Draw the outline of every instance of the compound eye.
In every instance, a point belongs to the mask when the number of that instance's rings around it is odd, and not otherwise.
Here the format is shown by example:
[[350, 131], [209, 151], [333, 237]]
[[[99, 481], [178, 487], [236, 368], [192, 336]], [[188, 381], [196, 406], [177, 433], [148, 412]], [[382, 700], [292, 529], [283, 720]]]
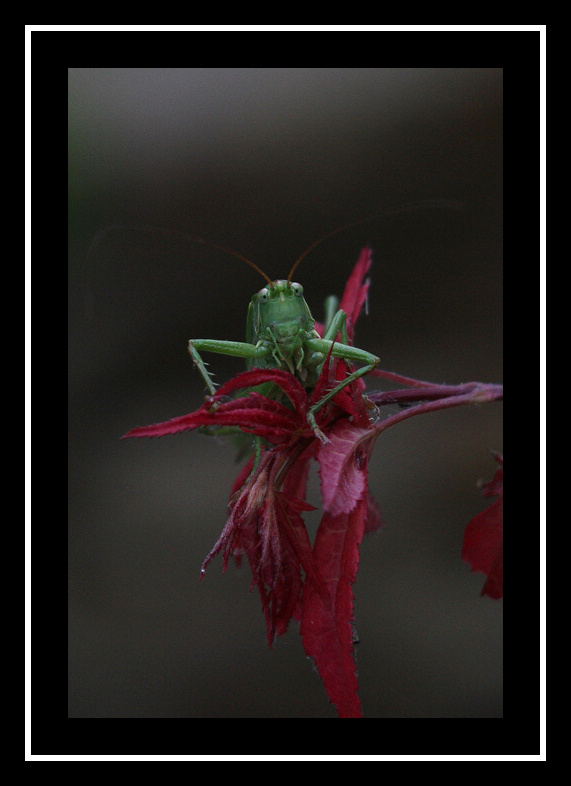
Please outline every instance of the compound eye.
[[297, 297], [301, 297], [303, 293], [303, 288], [300, 284], [296, 283], [292, 283], [291, 286], [294, 293]]
[[269, 291], [267, 288], [263, 288], [263, 289], [259, 291], [258, 296], [259, 301], [262, 303], [267, 303], [269, 299]]

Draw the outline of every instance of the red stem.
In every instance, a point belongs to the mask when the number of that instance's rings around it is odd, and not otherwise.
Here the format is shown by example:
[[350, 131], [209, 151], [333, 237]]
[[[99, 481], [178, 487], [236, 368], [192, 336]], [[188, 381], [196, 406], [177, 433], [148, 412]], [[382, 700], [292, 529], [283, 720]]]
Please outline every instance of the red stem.
[[410, 407], [389, 417], [376, 427], [381, 432], [401, 421], [419, 414], [462, 405], [483, 403], [503, 399], [503, 386], [476, 382], [472, 382], [454, 386], [423, 383], [413, 390], [400, 390], [383, 393], [372, 393], [367, 396], [376, 406], [381, 406], [391, 403], [407, 404], [416, 401], [424, 402]]

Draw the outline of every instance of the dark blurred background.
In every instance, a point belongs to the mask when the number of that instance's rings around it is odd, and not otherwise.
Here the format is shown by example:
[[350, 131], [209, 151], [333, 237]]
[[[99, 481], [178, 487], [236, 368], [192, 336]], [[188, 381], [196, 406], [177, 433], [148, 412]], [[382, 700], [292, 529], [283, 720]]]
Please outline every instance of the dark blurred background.
[[[258, 594], [250, 594], [250, 568], [231, 565], [225, 576], [218, 558], [200, 582], [200, 565], [225, 524], [227, 497], [237, 470], [231, 447], [193, 432], [154, 440], [119, 440], [128, 429], [187, 413], [201, 404], [204, 389], [185, 349], [189, 337], [244, 340], [247, 304], [264, 280], [237, 259], [187, 239], [196, 234], [245, 254], [274, 278], [286, 276], [293, 261], [311, 242], [339, 225], [416, 202], [434, 204], [360, 224], [325, 241], [305, 259], [297, 274], [316, 319], [327, 294], [340, 293], [363, 245], [371, 243], [374, 254], [369, 312], [358, 324], [356, 344], [381, 356], [382, 368], [434, 382], [502, 381], [502, 69], [266, 68], [82, 68], [69, 70], [70, 186], [69, 302], [70, 458], [70, 718], [336, 718], [336, 713], [304, 654], [296, 624], [270, 651]], [[502, 718], [502, 603], [480, 597], [483, 578], [460, 559], [464, 527], [487, 503], [476, 484], [495, 475], [491, 450], [502, 450], [500, 403], [418, 417], [388, 431], [378, 442], [370, 468], [372, 490], [380, 504], [387, 526], [364, 540], [356, 593], [357, 663], [366, 718]], [[213, 355], [207, 358], [220, 383], [244, 367], [241, 361]], [[314, 482], [310, 501], [319, 504], [319, 485]], [[307, 526], [314, 532], [319, 518], [310, 513]], [[373, 379], [369, 389], [386, 388], [383, 380]]]

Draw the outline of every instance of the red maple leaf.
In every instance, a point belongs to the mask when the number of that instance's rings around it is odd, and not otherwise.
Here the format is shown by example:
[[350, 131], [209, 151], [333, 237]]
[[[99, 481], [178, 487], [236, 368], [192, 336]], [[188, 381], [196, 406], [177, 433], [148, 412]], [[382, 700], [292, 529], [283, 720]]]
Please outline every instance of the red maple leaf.
[[[368, 497], [367, 466], [373, 442], [369, 437], [370, 419], [364, 403], [361, 382], [349, 385], [316, 413], [317, 426], [329, 441], [323, 445], [307, 421], [308, 410], [330, 389], [352, 371], [344, 361], [329, 356], [311, 397], [294, 375], [279, 369], [256, 369], [240, 374], [225, 384], [195, 412], [160, 424], [132, 429], [126, 437], [161, 436], [204, 426], [234, 426], [261, 439], [261, 455], [254, 471], [253, 458], [240, 474], [232, 490], [229, 519], [214, 547], [203, 563], [202, 573], [215, 555], [222, 552], [225, 570], [232, 555], [239, 560], [244, 553], [248, 558], [266, 617], [269, 643], [286, 631], [291, 618], [299, 619], [306, 654], [313, 658], [327, 690], [341, 717], [362, 717], [353, 654], [353, 598], [351, 584], [356, 580], [360, 545], [364, 532], [380, 525], [377, 504]], [[312, 508], [305, 500], [306, 479], [311, 458], [319, 462], [325, 512], [312, 547], [301, 513]], [[352, 339], [354, 325], [366, 297], [369, 282], [362, 282], [371, 264], [370, 248], [364, 250], [346, 287], [342, 303], [348, 314], [347, 329]], [[262, 395], [252, 388], [272, 381], [283, 393], [280, 400]]]
[[[345, 390], [317, 412], [317, 424], [329, 441], [323, 445], [306, 420], [311, 401], [300, 382], [289, 372], [272, 369], [244, 372], [224, 385], [198, 411], [160, 424], [133, 429], [127, 437], [158, 436], [209, 425], [236, 426], [263, 439], [262, 456], [254, 472], [252, 460], [239, 475], [231, 497], [229, 518], [217, 543], [203, 563], [202, 573], [215, 555], [222, 552], [225, 570], [231, 556], [248, 558], [266, 617], [270, 646], [278, 635], [284, 634], [292, 617], [299, 619], [306, 654], [314, 659], [332, 701], [337, 705], [340, 717], [361, 717], [353, 655], [353, 599], [351, 587], [357, 576], [360, 543], [365, 530], [378, 525], [376, 505], [368, 500], [367, 465], [372, 443], [365, 425], [356, 425], [366, 417], [359, 388]], [[319, 462], [325, 511], [312, 548], [301, 513], [314, 507], [305, 502], [305, 485], [310, 458]], [[318, 400], [322, 390], [346, 374], [345, 363], [326, 363], [313, 397]], [[265, 397], [249, 388], [271, 381], [281, 388], [291, 405]], [[228, 397], [244, 388], [246, 395], [233, 399]]]
[[487, 579], [482, 590], [482, 595], [487, 594], [490, 598], [498, 599], [503, 596], [503, 457], [496, 453], [496, 459], [501, 465], [496, 472], [494, 479], [483, 486], [482, 493], [486, 496], [495, 496], [499, 497], [487, 509], [473, 518], [466, 528], [462, 553], [462, 557], [472, 566], [472, 570], [482, 572], [487, 575]]
[[356, 580], [359, 562], [359, 546], [366, 531], [371, 509], [376, 526], [380, 521], [377, 517], [376, 503], [369, 503], [368, 484], [368, 462], [377, 434], [369, 428], [364, 428], [344, 418], [329, 433], [330, 443], [320, 445], [317, 457], [320, 467], [323, 501], [325, 512], [318, 529], [313, 549], [314, 558], [328, 590], [326, 596], [310, 583], [306, 584], [303, 600], [301, 631], [306, 652], [312, 656], [341, 718], [362, 718], [357, 692], [358, 686], [354, 662], [353, 601], [352, 585]]
[[[317, 431], [308, 423], [308, 412], [332, 388], [352, 372], [347, 362], [329, 355], [311, 395], [294, 374], [278, 369], [251, 369], [228, 381], [195, 412], [159, 424], [132, 429], [125, 437], [161, 436], [202, 427], [231, 427], [256, 437], [256, 453], [239, 474], [231, 492], [229, 518], [216, 544], [203, 563], [202, 574], [215, 555], [222, 553], [225, 571], [232, 556], [239, 562], [245, 554], [252, 570], [252, 584], [258, 588], [267, 624], [269, 644], [286, 631], [292, 618], [299, 620], [305, 652], [313, 659], [341, 718], [362, 718], [354, 660], [353, 591], [359, 564], [359, 549], [364, 533], [381, 526], [380, 510], [368, 492], [368, 463], [377, 437], [390, 426], [416, 414], [464, 404], [495, 400], [502, 396], [498, 386], [469, 383], [459, 386], [434, 385], [380, 370], [376, 374], [405, 384], [408, 389], [364, 396], [365, 382], [358, 378], [315, 412]], [[493, 597], [501, 597], [501, 553], [497, 547], [500, 498], [486, 511], [475, 518], [467, 528], [463, 556], [471, 562], [474, 570], [483, 570], [489, 576], [484, 591]], [[346, 286], [340, 307], [347, 313], [347, 333], [352, 343], [356, 321], [368, 295], [369, 281], [365, 278], [371, 265], [371, 250], [364, 249]], [[324, 512], [312, 548], [302, 515], [313, 507], [305, 501], [307, 476], [311, 459], [319, 464]], [[370, 411], [389, 403], [399, 403], [407, 408], [379, 423], [372, 423]], [[275, 392], [271, 398], [255, 388], [272, 382]], [[497, 494], [498, 475], [483, 493]], [[315, 325], [322, 336], [323, 325]]]

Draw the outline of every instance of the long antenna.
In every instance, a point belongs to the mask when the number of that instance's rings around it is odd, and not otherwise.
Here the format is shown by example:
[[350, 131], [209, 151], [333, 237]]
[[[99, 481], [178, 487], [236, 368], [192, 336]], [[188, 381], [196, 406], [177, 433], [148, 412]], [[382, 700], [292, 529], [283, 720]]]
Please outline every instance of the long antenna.
[[345, 224], [323, 235], [311, 244], [297, 259], [293, 265], [288, 275], [288, 284], [291, 283], [292, 277], [297, 268], [306, 255], [322, 242], [332, 236], [344, 230], [365, 222], [370, 220], [376, 216], [373, 215], [356, 221]]
[[193, 236], [177, 230], [144, 225], [135, 225], [121, 224], [117, 223], [108, 226], [98, 232], [91, 243], [86, 253], [86, 259], [93, 253], [110, 233], [121, 230], [126, 230], [140, 232], [146, 232], [160, 234], [169, 237], [173, 236], [182, 238], [187, 241], [198, 242], [220, 250], [240, 259], [244, 261], [266, 279], [270, 286], [272, 286], [272, 281], [266, 273], [258, 266], [250, 260], [241, 254], [221, 245], [197, 236]]
[[329, 232], [323, 235], [311, 244], [298, 258], [294, 263], [288, 275], [288, 284], [291, 283], [292, 277], [297, 268], [306, 255], [322, 242], [340, 232], [355, 226], [375, 219], [413, 210], [419, 208], [437, 208], [442, 207], [450, 209], [459, 210], [463, 209], [462, 203], [458, 201], [450, 199], [434, 199], [432, 200], [423, 200], [413, 203], [409, 203], [387, 211], [378, 211], [364, 218], [344, 224]]
[[273, 287], [273, 282], [263, 270], [253, 262], [241, 254], [231, 249], [225, 247], [221, 245], [199, 237], [192, 238], [197, 242], [203, 243], [212, 247], [218, 249], [242, 260], [264, 277], [271, 287]]

